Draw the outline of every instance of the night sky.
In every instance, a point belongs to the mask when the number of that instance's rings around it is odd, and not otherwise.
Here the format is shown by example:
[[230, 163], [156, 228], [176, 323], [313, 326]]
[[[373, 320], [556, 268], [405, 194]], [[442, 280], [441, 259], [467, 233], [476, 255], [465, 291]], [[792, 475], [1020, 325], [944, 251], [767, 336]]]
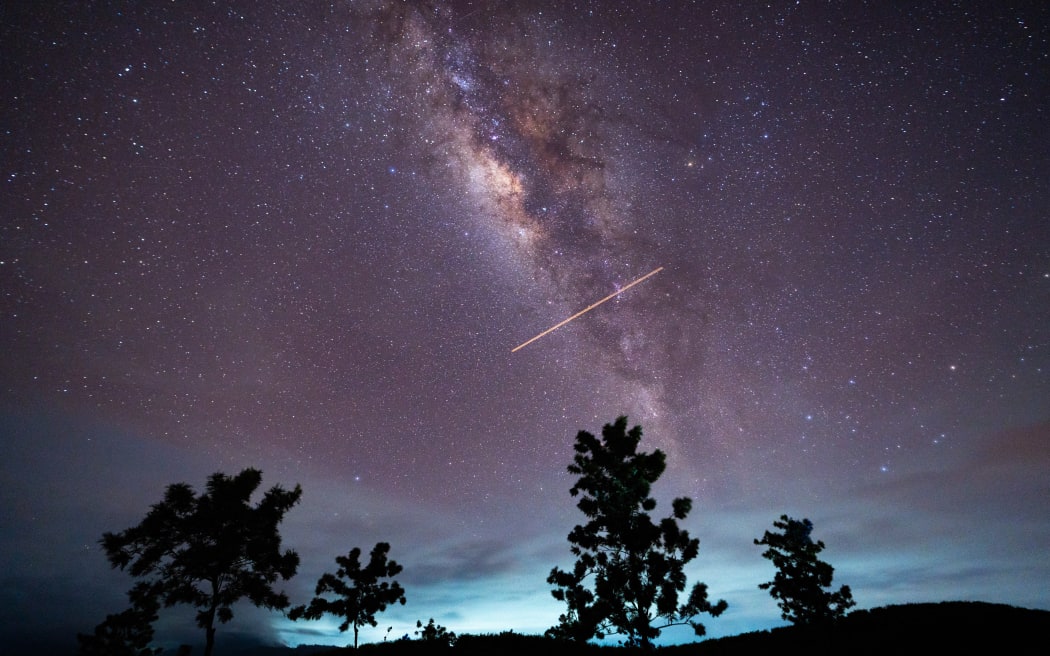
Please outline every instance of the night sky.
[[[860, 608], [921, 601], [979, 600], [1050, 609], [1050, 8], [1044, 3], [850, 3], [380, 2], [6, 2], [1, 8], [0, 365], [0, 641], [30, 636], [67, 645], [124, 604], [132, 578], [109, 567], [97, 539], [136, 524], [171, 482], [202, 487], [208, 474], [260, 467], [264, 485], [303, 486], [303, 499], [281, 525], [285, 544], [303, 556], [299, 573], [284, 589], [301, 604], [338, 554], [388, 540], [409, 602], [380, 616], [365, 642], [400, 637], [431, 617], [455, 632], [543, 632], [563, 611], [544, 579], [552, 567], [572, 563], [566, 535], [582, 517], [568, 491], [573, 439], [625, 414], [645, 430], [641, 448], [665, 450], [669, 467], [656, 488], [661, 518], [679, 494], [695, 500], [685, 526], [702, 544], [687, 573], [731, 605], [720, 619], [702, 618], [713, 637], [781, 625], [776, 603], [756, 586], [774, 574], [754, 543], [781, 513], [812, 519], [839, 584], [849, 584]], [[335, 620], [295, 623], [245, 604], [217, 639], [347, 644]], [[162, 614], [159, 641], [203, 640], [187, 609]], [[510, 349], [658, 267], [660, 273], [515, 353]]]

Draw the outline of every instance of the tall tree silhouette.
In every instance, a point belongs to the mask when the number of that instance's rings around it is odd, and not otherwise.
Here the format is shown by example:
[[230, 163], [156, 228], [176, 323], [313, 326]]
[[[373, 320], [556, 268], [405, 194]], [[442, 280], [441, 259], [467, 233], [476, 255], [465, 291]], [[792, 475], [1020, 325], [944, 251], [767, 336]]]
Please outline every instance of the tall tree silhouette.
[[209, 477], [205, 492], [198, 496], [185, 482], [169, 485], [161, 502], [154, 504], [141, 523], [119, 533], [105, 533], [101, 542], [110, 563], [140, 579], [165, 607], [188, 603], [197, 610], [196, 622], [206, 633], [205, 656], [212, 656], [217, 622], [226, 623], [233, 618], [232, 604], [244, 598], [261, 607], [281, 609], [290, 605], [286, 595], [272, 589], [278, 578], [287, 580], [296, 573], [300, 557], [292, 550], [282, 551], [278, 526], [287, 511], [299, 501], [302, 491], [298, 485], [291, 491], [275, 486], [266, 492], [256, 506], [249, 502], [261, 483], [262, 473], [255, 469], [246, 469], [233, 478], [217, 472]]
[[577, 560], [571, 572], [554, 567], [547, 581], [556, 586], [551, 595], [567, 604], [567, 612], [560, 617], [560, 624], [548, 632], [553, 635], [584, 641], [612, 633], [627, 634], [628, 644], [647, 646], [668, 626], [688, 624], [701, 636], [706, 628], [692, 618], [705, 612], [717, 617], [727, 606], [725, 600], [710, 604], [705, 583], [695, 583], [685, 604], [679, 604], [679, 594], [687, 587], [683, 567], [698, 555], [699, 541], [677, 526], [690, 513], [692, 501], [685, 496], [672, 501], [672, 515], [655, 524], [649, 514], [658, 504], [649, 494], [651, 486], [665, 470], [665, 454], [659, 450], [649, 453], [636, 451], [642, 435], [640, 425], [627, 431], [627, 418], [622, 416], [603, 427], [601, 440], [583, 430], [576, 437], [574, 461], [567, 471], [580, 477], [570, 490], [571, 496], [581, 496], [578, 507], [589, 520], [571, 531], [568, 537]]
[[796, 624], [812, 624], [842, 617], [848, 609], [855, 605], [849, 586], [843, 586], [837, 591], [833, 592], [829, 589], [832, 583], [833, 567], [817, 557], [826, 545], [821, 541], [813, 541], [811, 537], [813, 525], [809, 519], [797, 520], [781, 514], [780, 519], [772, 524], [781, 532], [766, 531], [761, 540], [754, 540], [756, 545], [764, 545], [768, 547], [762, 556], [772, 561], [777, 570], [773, 581], [760, 584], [758, 588], [768, 590], [781, 609], [783, 618]]
[[[405, 592], [397, 581], [379, 581], [385, 578], [392, 578], [404, 569], [395, 561], [386, 559], [390, 549], [389, 543], [380, 542], [372, 549], [368, 565], [362, 568], [359, 561], [362, 550], [355, 547], [345, 556], [337, 556], [335, 560], [340, 567], [335, 574], [326, 573], [316, 582], [315, 597], [308, 605], [295, 607], [289, 613], [289, 619], [296, 620], [302, 618], [316, 620], [328, 613], [344, 619], [338, 630], [344, 632], [352, 625], [354, 632], [354, 648], [358, 646], [359, 628], [366, 624], [376, 627], [375, 615], [394, 603], [406, 604]], [[330, 593], [336, 595], [335, 600], [322, 596]]]

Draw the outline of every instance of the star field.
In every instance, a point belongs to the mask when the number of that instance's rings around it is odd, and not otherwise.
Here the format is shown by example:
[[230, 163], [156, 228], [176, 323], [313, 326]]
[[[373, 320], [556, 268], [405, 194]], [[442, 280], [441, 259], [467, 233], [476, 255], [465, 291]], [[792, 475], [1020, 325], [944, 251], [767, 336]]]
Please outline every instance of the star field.
[[[304, 557], [288, 594], [303, 598], [336, 553], [389, 541], [410, 603], [380, 619], [400, 635], [428, 616], [456, 632], [546, 629], [559, 614], [543, 580], [569, 557], [565, 536], [577, 521], [566, 472], [574, 435], [626, 414], [646, 431], [642, 446], [669, 454], [660, 499], [686, 494], [696, 502], [687, 528], [702, 541], [690, 580], [704, 581], [731, 609], [706, 627], [715, 636], [774, 626], [780, 613], [757, 585], [770, 575], [752, 542], [781, 513], [810, 517], [836, 571], [861, 606], [968, 598], [1050, 609], [1046, 593], [1050, 449], [1050, 183], [1048, 10], [1035, 2], [979, 6], [794, 3], [369, 2], [139, 5], [99, 2], [1, 8], [0, 333], [0, 426], [10, 451], [2, 468], [2, 525], [21, 529], [0, 541], [9, 572], [1, 607], [35, 606], [60, 593], [70, 639], [120, 608], [130, 578], [110, 571], [96, 543], [102, 532], [128, 527], [175, 481], [201, 486], [209, 473], [257, 466], [266, 484], [304, 485], [303, 504], [289, 515], [283, 538]], [[244, 607], [229, 626], [266, 641], [345, 643], [336, 633]], [[516, 353], [510, 349], [661, 265], [661, 273]], [[8, 611], [0, 615], [5, 631], [36, 630]], [[57, 593], [61, 580], [77, 580], [78, 591]]]

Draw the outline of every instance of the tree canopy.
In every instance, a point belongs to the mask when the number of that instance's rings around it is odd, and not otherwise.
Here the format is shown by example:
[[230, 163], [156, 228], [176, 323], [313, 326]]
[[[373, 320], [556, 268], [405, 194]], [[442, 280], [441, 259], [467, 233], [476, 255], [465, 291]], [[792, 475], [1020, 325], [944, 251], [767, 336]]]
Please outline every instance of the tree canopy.
[[[340, 567], [335, 574], [324, 573], [317, 583], [314, 597], [307, 606], [296, 606], [288, 614], [293, 621], [302, 618], [316, 620], [328, 613], [344, 619], [338, 630], [344, 632], [352, 625], [354, 632], [354, 648], [358, 646], [359, 627], [366, 625], [377, 626], [375, 615], [394, 603], [406, 604], [405, 592], [397, 581], [379, 581], [385, 578], [392, 578], [404, 570], [400, 564], [387, 558], [390, 548], [388, 543], [380, 542], [371, 550], [369, 562], [363, 569], [359, 561], [362, 550], [355, 547], [345, 556], [337, 556], [335, 560]], [[338, 597], [332, 600], [322, 596], [330, 593]]]
[[301, 489], [298, 485], [291, 491], [275, 485], [265, 493], [257, 505], [251, 505], [251, 498], [261, 484], [262, 473], [249, 467], [232, 478], [220, 472], [209, 476], [205, 492], [198, 496], [186, 483], [169, 484], [161, 502], [154, 504], [141, 523], [118, 533], [105, 533], [101, 542], [110, 563], [140, 579], [165, 607], [188, 603], [197, 610], [196, 622], [206, 633], [205, 656], [210, 656], [214, 646], [215, 622], [226, 623], [234, 617], [232, 606], [243, 597], [260, 607], [281, 609], [290, 605], [287, 596], [273, 590], [278, 578], [287, 580], [296, 573], [300, 557], [292, 550], [282, 551], [278, 527], [286, 512], [300, 500]]
[[621, 416], [612, 424], [604, 425], [601, 440], [584, 430], [577, 433], [574, 459], [567, 471], [579, 477], [570, 490], [588, 521], [575, 527], [568, 536], [576, 562], [571, 572], [553, 568], [547, 581], [556, 586], [551, 595], [567, 604], [567, 611], [549, 634], [583, 641], [613, 633], [626, 634], [628, 644], [649, 645], [665, 627], [690, 624], [697, 635], [704, 635], [705, 627], [693, 618], [701, 613], [720, 614], [727, 606], [725, 600], [710, 604], [705, 583], [695, 583], [685, 603], [679, 605], [679, 594], [687, 587], [683, 567], [698, 555], [699, 541], [677, 525], [691, 510], [692, 502], [687, 496], [672, 500], [672, 515], [655, 523], [649, 514], [658, 504], [650, 495], [651, 486], [665, 470], [665, 454], [658, 449], [650, 453], [636, 451], [642, 435], [641, 426], [627, 430], [627, 417]]
[[781, 609], [783, 618], [796, 624], [813, 624], [842, 617], [848, 609], [855, 605], [849, 586], [843, 586], [835, 593], [829, 589], [832, 583], [833, 567], [817, 557], [826, 545], [821, 541], [813, 541], [811, 537], [813, 525], [809, 519], [797, 520], [781, 514], [781, 518], [773, 523], [778, 532], [766, 531], [761, 540], [754, 540], [754, 544], [768, 546], [762, 557], [770, 560], [778, 570], [772, 581], [760, 584], [758, 588], [768, 590]]

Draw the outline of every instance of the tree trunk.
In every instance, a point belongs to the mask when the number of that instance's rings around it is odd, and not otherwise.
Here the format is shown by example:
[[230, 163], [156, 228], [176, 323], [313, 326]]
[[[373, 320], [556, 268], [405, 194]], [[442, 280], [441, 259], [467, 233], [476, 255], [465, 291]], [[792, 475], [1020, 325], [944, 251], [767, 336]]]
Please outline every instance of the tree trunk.
[[354, 625], [354, 649], [356, 650], [358, 647], [358, 633], [359, 631], [358, 626], [355, 622]]
[[212, 656], [214, 646], [215, 632], [214, 622], [217, 608], [214, 601], [207, 614], [205, 623], [206, 637], [204, 656]]
[[204, 656], [212, 656], [214, 646], [215, 632], [215, 628], [210, 624], [206, 628], [206, 643], [204, 652]]
[[214, 646], [215, 632], [214, 624], [218, 606], [218, 596], [220, 584], [219, 580], [213, 578], [211, 581], [212, 594], [211, 595], [210, 606], [205, 619], [206, 640], [204, 656], [212, 656]]

